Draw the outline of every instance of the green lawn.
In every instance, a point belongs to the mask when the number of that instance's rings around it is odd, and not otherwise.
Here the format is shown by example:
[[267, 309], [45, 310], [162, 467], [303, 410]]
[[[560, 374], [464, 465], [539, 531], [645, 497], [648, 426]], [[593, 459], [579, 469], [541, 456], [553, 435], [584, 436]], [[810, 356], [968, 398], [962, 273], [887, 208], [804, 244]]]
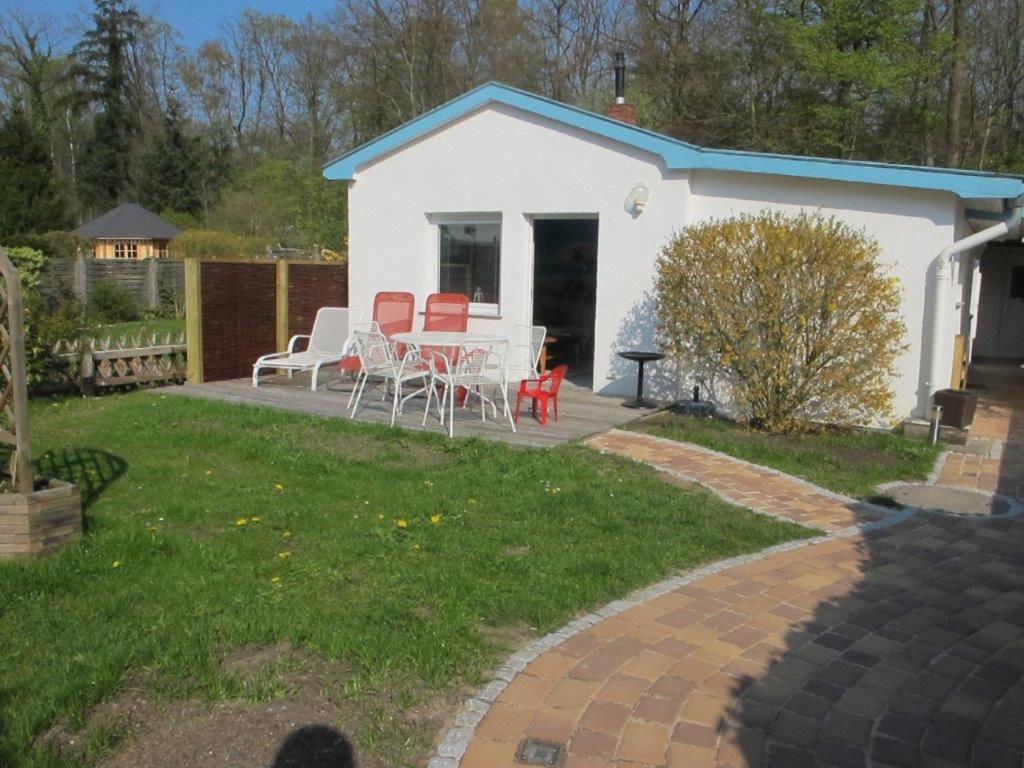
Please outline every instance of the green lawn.
[[717, 418], [700, 418], [671, 413], [664, 413], [631, 425], [632, 429], [680, 441], [694, 443], [732, 456], [798, 476], [827, 489], [859, 498], [885, 501], [875, 491], [876, 486], [886, 482], [927, 478], [942, 448], [889, 432], [864, 430], [826, 429], [818, 432], [787, 435], [773, 435], [752, 430], [734, 422]]
[[176, 334], [183, 333], [185, 329], [185, 323], [184, 318], [154, 318], [143, 320], [103, 325], [97, 325], [93, 330], [93, 335], [102, 339], [109, 337], [135, 336], [139, 334], [146, 336], [156, 333], [161, 337], [167, 333]]
[[[583, 610], [696, 564], [811, 534], [804, 529], [730, 507], [705, 492], [666, 485], [645, 467], [572, 446], [546, 451], [461, 440], [152, 393], [33, 403], [34, 444], [42, 466], [81, 483], [87, 492], [87, 534], [82, 542], [44, 560], [0, 565], [0, 766], [61, 765], [54, 756], [31, 746], [34, 738], [64, 714], [76, 726], [88, 707], [113, 695], [129, 676], [141, 671], [158, 696], [216, 699], [239, 695], [239, 683], [219, 670], [218, 660], [233, 647], [289, 641], [343, 664], [349, 676], [340, 691], [369, 701], [384, 687], [404, 706], [420, 704], [464, 684], [478, 684], [509, 650], [495, 639], [504, 626], [545, 634]], [[432, 737], [390, 720], [356, 736], [360, 749], [390, 766], [416, 761]], [[260, 695], [278, 692], [271, 679]]]

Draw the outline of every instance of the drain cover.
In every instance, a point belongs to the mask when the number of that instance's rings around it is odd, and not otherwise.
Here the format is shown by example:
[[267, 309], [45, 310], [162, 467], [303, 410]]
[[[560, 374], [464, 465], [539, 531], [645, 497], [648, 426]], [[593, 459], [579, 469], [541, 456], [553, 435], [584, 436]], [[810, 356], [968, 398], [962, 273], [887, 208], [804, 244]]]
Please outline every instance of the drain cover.
[[563, 763], [565, 755], [565, 749], [562, 744], [530, 738], [521, 741], [518, 746], [515, 757], [516, 762], [527, 765], [546, 766], [559, 766]]
[[917, 483], [904, 483], [887, 486], [884, 491], [902, 504], [920, 508], [933, 513], [972, 516], [998, 516], [1014, 512], [1016, 506], [1012, 500], [1000, 494], [988, 494], [968, 489], [939, 486]]

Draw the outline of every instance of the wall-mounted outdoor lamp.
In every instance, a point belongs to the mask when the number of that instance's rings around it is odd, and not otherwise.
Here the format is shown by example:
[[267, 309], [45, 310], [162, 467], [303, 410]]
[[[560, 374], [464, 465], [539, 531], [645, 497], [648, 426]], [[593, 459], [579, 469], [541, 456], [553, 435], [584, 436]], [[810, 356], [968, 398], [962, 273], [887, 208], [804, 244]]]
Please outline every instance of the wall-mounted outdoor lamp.
[[642, 213], [648, 202], [650, 195], [650, 190], [645, 184], [637, 184], [631, 190], [625, 201], [625, 207], [626, 211], [635, 217]]

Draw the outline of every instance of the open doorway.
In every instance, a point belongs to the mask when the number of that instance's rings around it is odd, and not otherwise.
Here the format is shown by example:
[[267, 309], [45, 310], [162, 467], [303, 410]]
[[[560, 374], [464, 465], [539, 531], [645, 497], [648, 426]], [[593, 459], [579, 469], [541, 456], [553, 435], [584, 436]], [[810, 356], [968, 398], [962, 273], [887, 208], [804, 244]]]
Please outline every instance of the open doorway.
[[981, 282], [979, 301], [977, 331], [973, 346], [973, 356], [1017, 362], [1024, 361], [1024, 248], [1016, 244], [1000, 244], [989, 247], [982, 255], [980, 264]]
[[534, 267], [533, 324], [545, 326], [552, 341], [548, 344], [548, 368], [562, 363], [569, 365], [569, 375], [576, 382], [589, 387], [592, 383], [596, 305], [598, 220], [594, 218], [539, 218], [534, 220]]

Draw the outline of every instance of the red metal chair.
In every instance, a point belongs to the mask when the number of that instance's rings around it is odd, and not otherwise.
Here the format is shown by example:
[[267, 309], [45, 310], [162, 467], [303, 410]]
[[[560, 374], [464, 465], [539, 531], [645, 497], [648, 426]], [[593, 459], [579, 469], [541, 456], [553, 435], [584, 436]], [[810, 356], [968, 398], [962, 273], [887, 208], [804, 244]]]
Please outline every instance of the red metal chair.
[[[460, 332], [466, 332], [468, 328], [469, 300], [466, 295], [455, 293], [435, 293], [428, 296], [426, 301], [423, 331]], [[423, 346], [420, 351], [427, 360], [435, 357], [435, 352], [439, 352], [449, 359], [454, 364], [458, 353], [458, 347]]]
[[553, 404], [555, 421], [558, 421], [558, 394], [560, 386], [567, 373], [568, 366], [563, 364], [556, 367], [547, 373], [536, 379], [525, 379], [520, 382], [515, 409], [515, 421], [518, 422], [521, 404], [524, 397], [532, 400], [532, 414], [536, 417], [538, 401], [541, 407], [540, 423], [543, 427], [547, 423], [548, 407], [549, 401]]
[[[410, 292], [378, 292], [374, 298], [373, 319], [382, 335], [389, 341], [394, 334], [412, 331], [415, 312], [415, 296]], [[338, 365], [339, 370], [355, 373], [360, 372], [361, 366], [358, 355], [350, 355], [342, 360]], [[400, 360], [405, 354], [404, 345], [397, 345], [396, 355]]]
[[428, 296], [426, 303], [424, 325], [423, 331], [435, 331], [466, 332], [468, 327], [469, 303], [468, 297], [462, 294], [450, 293], [436, 293]]

